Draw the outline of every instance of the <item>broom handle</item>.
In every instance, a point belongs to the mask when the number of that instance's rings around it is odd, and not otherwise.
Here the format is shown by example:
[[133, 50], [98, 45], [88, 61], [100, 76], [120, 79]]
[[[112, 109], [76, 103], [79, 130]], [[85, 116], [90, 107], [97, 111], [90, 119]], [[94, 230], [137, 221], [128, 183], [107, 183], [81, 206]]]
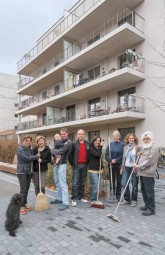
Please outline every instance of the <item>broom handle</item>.
[[[40, 162], [38, 162], [39, 166], [39, 184], [40, 194], [41, 192], [41, 167]], [[38, 150], [38, 154], [40, 155], [40, 152]], [[40, 156], [39, 155], [39, 160], [40, 160]]]
[[[125, 187], [119, 201], [115, 211], [114, 213], [114, 217], [116, 214], [120, 204], [125, 192], [131, 178], [133, 174], [134, 171], [133, 168], [129, 177]], [[135, 163], [136, 165], [138, 162], [140, 157], [139, 155]]]
[[[110, 194], [112, 190], [113, 192], [113, 186], [112, 181], [113, 183], [112, 172], [112, 166], [110, 162]], [[109, 151], [109, 156], [111, 156], [110, 149], [110, 137], [108, 137]]]
[[97, 202], [99, 200], [99, 196], [100, 186], [100, 178], [101, 164], [101, 158], [102, 154], [100, 157], [99, 171], [98, 185], [97, 196]]

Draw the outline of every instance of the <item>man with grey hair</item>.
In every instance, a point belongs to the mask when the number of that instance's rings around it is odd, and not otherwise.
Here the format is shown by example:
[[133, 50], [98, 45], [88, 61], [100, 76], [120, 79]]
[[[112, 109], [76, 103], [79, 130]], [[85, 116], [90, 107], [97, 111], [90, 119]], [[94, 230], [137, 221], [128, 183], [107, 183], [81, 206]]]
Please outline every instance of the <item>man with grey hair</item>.
[[77, 200], [81, 200], [83, 202], [87, 202], [84, 198], [84, 185], [86, 180], [87, 174], [88, 156], [89, 146], [89, 142], [85, 140], [85, 132], [83, 129], [79, 129], [77, 132], [77, 140], [74, 142], [73, 142], [71, 150], [69, 156], [69, 162], [72, 167], [73, 171], [72, 178], [72, 198], [71, 196], [72, 202], [72, 206], [75, 207], [77, 206]]
[[140, 176], [141, 184], [141, 188], [144, 204], [145, 205], [139, 208], [143, 211], [141, 215], [147, 216], [154, 215], [155, 213], [155, 193], [154, 189], [155, 181], [154, 179], [157, 166], [157, 162], [159, 157], [159, 148], [153, 145], [153, 134], [151, 131], [147, 131], [141, 135], [141, 138], [143, 142], [142, 149], [139, 155], [139, 163], [134, 165], [134, 171], [137, 172], [137, 176]]

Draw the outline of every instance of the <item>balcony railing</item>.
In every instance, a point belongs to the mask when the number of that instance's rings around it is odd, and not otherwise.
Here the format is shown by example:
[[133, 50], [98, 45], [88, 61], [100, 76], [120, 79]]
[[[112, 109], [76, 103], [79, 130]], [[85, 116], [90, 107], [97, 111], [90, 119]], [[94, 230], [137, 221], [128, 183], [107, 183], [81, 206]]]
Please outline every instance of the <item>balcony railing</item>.
[[[19, 107], [18, 105], [19, 110], [23, 109], [32, 105], [35, 105], [48, 99], [56, 96], [67, 91], [69, 91], [85, 84], [94, 80], [100, 79], [102, 77], [110, 74], [116, 72], [116, 71], [121, 69], [127, 67], [137, 70], [141, 72], [144, 72], [144, 59], [140, 59], [134, 60], [133, 58], [128, 61], [124, 61], [120, 63], [119, 62], [119, 57], [116, 57], [115, 65], [110, 63], [112, 62], [107, 60], [109, 59], [104, 60], [96, 65], [101, 67], [100, 72], [97, 76], [90, 77], [87, 75], [88, 71], [89, 70], [85, 70], [84, 73], [79, 74], [79, 79], [76, 79], [73, 74], [69, 79], [68, 79], [63, 82], [59, 83], [53, 86], [59, 85], [59, 90], [57, 94], [53, 93], [48, 90], [45, 92], [47, 92], [45, 97], [43, 98], [41, 94], [42, 94], [42, 90], [40, 94], [38, 93], [32, 97], [29, 98], [19, 103]], [[92, 68], [93, 67], [89, 68], [92, 69]]]
[[134, 27], [142, 32], [143, 32], [144, 26], [144, 19], [135, 12], [133, 10], [133, 12], [127, 8], [125, 8], [107, 20], [101, 25], [96, 29], [89, 33], [79, 41], [70, 46], [61, 53], [60, 53], [55, 57], [50, 60], [43, 66], [34, 73], [33, 73], [31, 77], [25, 77], [20, 80], [18, 84], [19, 89], [26, 85], [32, 81], [40, 77], [57, 66], [75, 55], [91, 45], [105, 36], [120, 26], [126, 23], [128, 23]]
[[90, 9], [96, 4], [101, 1], [99, 0], [84, 0], [80, 5], [75, 8], [72, 13], [69, 14], [66, 18], [62, 18], [56, 25], [53, 30], [50, 31], [35, 47], [26, 54], [24, 56], [17, 64], [19, 69], [25, 65], [27, 63], [34, 57], [37, 55], [55, 39], [59, 36], [75, 22]]
[[82, 119], [86, 119], [108, 115], [111, 117], [114, 114], [122, 113], [127, 111], [137, 113], [144, 113], [145, 111], [144, 104], [146, 99], [132, 95], [128, 95], [127, 99], [124, 103], [114, 106], [113, 107], [109, 106], [105, 109], [100, 108], [92, 111], [88, 111], [87, 113], [79, 114], [77, 118], [76, 117], [71, 119], [69, 119], [65, 116], [58, 118], [54, 117], [53, 115], [49, 115], [44, 119], [44, 123], [39, 122], [36, 120], [20, 123], [18, 125], [18, 131], [31, 129], [33, 128], [37, 128], [37, 129], [41, 127], [54, 125], [68, 122], [77, 121], [81, 121]]

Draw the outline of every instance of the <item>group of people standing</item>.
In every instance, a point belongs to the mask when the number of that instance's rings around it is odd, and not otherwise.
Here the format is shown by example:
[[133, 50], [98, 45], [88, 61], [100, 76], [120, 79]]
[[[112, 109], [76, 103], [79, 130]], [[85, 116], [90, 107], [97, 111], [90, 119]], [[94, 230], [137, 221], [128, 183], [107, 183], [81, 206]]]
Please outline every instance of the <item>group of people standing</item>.
[[[39, 192], [39, 167], [41, 171], [41, 191], [45, 194], [46, 172], [48, 168], [48, 163], [50, 163], [53, 156], [53, 161], [54, 181], [56, 189], [56, 198], [50, 204], [62, 204], [59, 208], [60, 211], [66, 210], [69, 206], [68, 186], [66, 181], [67, 165], [68, 160], [72, 168], [72, 193], [71, 198], [73, 207], [76, 207], [79, 200], [83, 202], [88, 202], [84, 197], [84, 187], [88, 171], [92, 183], [91, 202], [97, 201], [98, 183], [99, 176], [104, 170], [102, 155], [102, 151], [104, 143], [99, 136], [95, 136], [90, 144], [86, 139], [85, 141], [85, 132], [82, 128], [77, 131], [77, 140], [72, 143], [68, 137], [69, 134], [67, 128], [62, 128], [59, 134], [54, 135], [54, 148], [51, 150], [46, 144], [46, 140], [44, 136], [38, 136], [36, 139], [37, 146], [31, 149], [31, 145], [32, 141], [31, 137], [24, 137], [22, 145], [19, 146], [17, 156], [18, 160], [17, 169], [17, 174], [20, 185], [20, 192], [23, 196], [23, 202], [20, 214], [24, 214], [32, 208], [27, 205], [27, 197], [32, 177], [36, 196]], [[138, 144], [138, 137], [134, 134], [128, 134], [125, 139], [125, 143], [121, 141], [121, 137], [119, 131], [113, 131], [113, 142], [109, 141], [105, 151], [105, 158], [108, 163], [109, 169], [112, 170], [112, 181], [111, 186], [117, 199], [120, 200], [121, 192], [121, 188], [126, 186], [129, 177], [132, 172], [132, 192], [130, 193], [129, 185], [128, 185], [124, 195], [124, 200], [123, 204], [130, 204], [135, 207], [137, 203], [138, 181], [140, 175], [142, 193], [144, 202], [144, 207], [140, 207], [143, 211], [143, 215], [147, 216], [155, 214], [154, 176], [159, 152], [158, 148], [153, 145], [153, 134], [149, 131], [144, 133], [141, 138], [143, 143], [141, 147]]]

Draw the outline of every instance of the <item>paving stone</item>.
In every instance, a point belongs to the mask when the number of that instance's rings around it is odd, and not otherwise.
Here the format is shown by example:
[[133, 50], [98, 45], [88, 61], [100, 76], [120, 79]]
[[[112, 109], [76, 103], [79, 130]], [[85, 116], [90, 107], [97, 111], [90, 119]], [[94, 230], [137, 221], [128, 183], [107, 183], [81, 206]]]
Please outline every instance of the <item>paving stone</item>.
[[[66, 212], [60, 213], [58, 210], [59, 206], [54, 206], [46, 212], [37, 213], [34, 210], [21, 217], [23, 222], [18, 230], [15, 238], [9, 236], [4, 228], [5, 212], [8, 204], [10, 200], [10, 196], [3, 194], [3, 189], [0, 190], [0, 203], [1, 201], [0, 214], [1, 219], [0, 226], [0, 255], [48, 255], [54, 254], [61, 255], [95, 255], [99, 254], [124, 255], [165, 255], [165, 225], [164, 221], [165, 201], [165, 179], [156, 180], [156, 187], [159, 188], [156, 192], [156, 215], [148, 217], [143, 217], [139, 208], [143, 204], [141, 192], [139, 192], [138, 204], [136, 208], [132, 208], [129, 206], [120, 206], [117, 215], [120, 220], [120, 224], [106, 217], [109, 212], [114, 212], [117, 204], [113, 204], [106, 206], [104, 210], [100, 210], [95, 208], [91, 208], [89, 204], [79, 203], [77, 208], [70, 207]], [[35, 196], [33, 191], [29, 191], [28, 199], [33, 208], [35, 204]], [[0, 186], [7, 185], [15, 192], [15, 184], [4, 182], [0, 177]]]

